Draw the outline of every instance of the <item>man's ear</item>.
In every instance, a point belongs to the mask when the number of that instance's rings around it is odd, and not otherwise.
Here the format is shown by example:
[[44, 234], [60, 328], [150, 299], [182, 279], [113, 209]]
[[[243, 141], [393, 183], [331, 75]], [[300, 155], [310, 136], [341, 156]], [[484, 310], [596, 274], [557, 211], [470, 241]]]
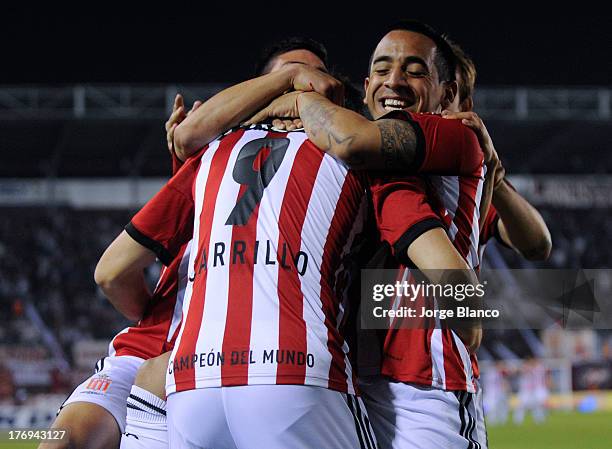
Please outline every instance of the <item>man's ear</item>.
[[450, 81], [448, 82], [444, 82], [444, 88], [443, 97], [440, 102], [442, 110], [449, 108], [458, 92], [458, 83], [455, 81]]
[[[368, 91], [367, 90], [369, 85], [369, 77], [366, 77], [364, 81], [364, 93]], [[367, 105], [367, 95], [364, 94], [363, 103], [365, 105]]]

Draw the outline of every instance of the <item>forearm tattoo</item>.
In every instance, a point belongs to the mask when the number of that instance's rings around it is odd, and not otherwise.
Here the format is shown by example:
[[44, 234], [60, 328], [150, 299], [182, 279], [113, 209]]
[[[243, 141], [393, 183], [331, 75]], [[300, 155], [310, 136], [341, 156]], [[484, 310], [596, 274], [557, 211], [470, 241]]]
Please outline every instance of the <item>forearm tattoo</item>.
[[[338, 153], [350, 148], [355, 138], [355, 134], [346, 135], [334, 131], [334, 124], [338, 110], [337, 106], [328, 104], [325, 102], [312, 101], [300, 109], [300, 116], [312, 140], [316, 141], [322, 151], [327, 152], [332, 151]], [[351, 160], [346, 162], [353, 166], [363, 163], [363, 158], [358, 155], [354, 155]]]
[[[319, 137], [320, 133], [325, 131], [330, 122], [332, 122], [337, 111], [335, 107], [318, 101], [311, 101], [299, 110], [300, 117], [314, 138]], [[332, 143], [329, 135], [328, 138], [329, 145], [333, 144]]]
[[383, 156], [385, 168], [390, 169], [406, 169], [412, 166], [416, 155], [417, 139], [414, 130], [410, 124], [404, 121], [393, 119], [382, 119], [375, 122], [381, 133], [381, 151]]

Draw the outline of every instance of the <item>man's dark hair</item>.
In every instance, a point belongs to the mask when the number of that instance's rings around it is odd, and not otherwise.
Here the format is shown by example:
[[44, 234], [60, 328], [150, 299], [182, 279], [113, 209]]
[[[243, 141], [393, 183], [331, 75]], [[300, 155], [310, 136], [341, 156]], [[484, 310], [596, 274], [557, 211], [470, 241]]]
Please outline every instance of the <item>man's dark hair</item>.
[[[392, 31], [399, 30], [409, 31], [421, 34], [431, 39], [436, 44], [436, 53], [434, 61], [438, 74], [440, 82], [455, 81], [456, 62], [454, 52], [448, 43], [439, 32], [429, 25], [425, 23], [415, 20], [401, 20], [386, 28], [384, 32], [383, 36]], [[374, 52], [372, 52], [368, 72], [370, 72], [372, 65]]]
[[261, 54], [255, 66], [255, 76], [261, 76], [269, 71], [275, 58], [280, 55], [295, 50], [308, 50], [320, 58], [326, 67], [328, 66], [327, 55], [327, 49], [319, 42], [310, 38], [300, 37], [295, 36], [280, 40], [266, 47]]

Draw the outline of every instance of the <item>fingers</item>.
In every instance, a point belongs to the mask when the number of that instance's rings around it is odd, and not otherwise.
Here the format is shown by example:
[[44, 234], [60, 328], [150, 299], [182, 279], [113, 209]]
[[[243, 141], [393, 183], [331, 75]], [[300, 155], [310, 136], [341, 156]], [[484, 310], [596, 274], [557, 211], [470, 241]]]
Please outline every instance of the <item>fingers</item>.
[[244, 121], [244, 125], [249, 125], [261, 122], [262, 121], [268, 117], [267, 108], [264, 108], [251, 117], [250, 119], [245, 122]]
[[179, 93], [176, 94], [173, 106], [173, 111], [177, 110], [180, 107], [184, 106], [184, 101], [182, 95]]
[[167, 140], [167, 145], [170, 152], [171, 153], [173, 152], [174, 144], [173, 145], [174, 134], [175, 130], [178, 125], [178, 123], [173, 123], [170, 128], [171, 129], [168, 129], [166, 134]]
[[193, 112], [199, 108], [203, 103], [202, 101], [198, 100], [196, 100], [193, 104], [191, 110], [187, 113], [187, 117], [188, 116]]
[[280, 130], [284, 130], [291, 131], [296, 129], [295, 125], [291, 119], [281, 119], [277, 118], [272, 121], [272, 123], [273, 127]]
[[292, 131], [303, 127], [303, 123], [302, 123], [301, 119], [283, 119], [277, 118], [272, 121], [273, 127], [279, 130], [283, 130]]
[[474, 112], [452, 112], [447, 110], [443, 110], [441, 114], [443, 118], [448, 119], [452, 119], [461, 120], [462, 124], [467, 126], [476, 131], [480, 130], [483, 126], [483, 123], [480, 117]]

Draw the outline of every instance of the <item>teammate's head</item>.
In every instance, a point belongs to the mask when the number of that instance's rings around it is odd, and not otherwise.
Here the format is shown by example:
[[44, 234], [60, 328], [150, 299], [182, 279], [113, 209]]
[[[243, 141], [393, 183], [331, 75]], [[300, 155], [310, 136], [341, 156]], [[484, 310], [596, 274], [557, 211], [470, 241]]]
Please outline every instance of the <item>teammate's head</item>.
[[452, 103], [457, 91], [457, 84], [455, 80], [455, 60], [452, 49], [439, 33], [429, 26], [418, 21], [402, 21], [390, 27], [375, 49], [370, 59], [369, 74], [365, 81], [365, 101], [373, 118], [377, 118], [392, 110], [404, 109], [416, 112], [438, 112], [446, 108]]
[[289, 63], [302, 63], [318, 69], [327, 72], [327, 50], [322, 44], [310, 38], [295, 37], [291, 37], [279, 41], [265, 48], [256, 64], [255, 73], [258, 76], [277, 70]]
[[455, 56], [456, 68], [455, 75], [458, 86], [458, 92], [450, 106], [446, 108], [452, 112], [465, 112], [473, 110], [473, 94], [475, 86], [476, 76], [476, 68], [472, 60], [459, 45], [452, 41], [448, 36], [443, 36], [450, 46]]

